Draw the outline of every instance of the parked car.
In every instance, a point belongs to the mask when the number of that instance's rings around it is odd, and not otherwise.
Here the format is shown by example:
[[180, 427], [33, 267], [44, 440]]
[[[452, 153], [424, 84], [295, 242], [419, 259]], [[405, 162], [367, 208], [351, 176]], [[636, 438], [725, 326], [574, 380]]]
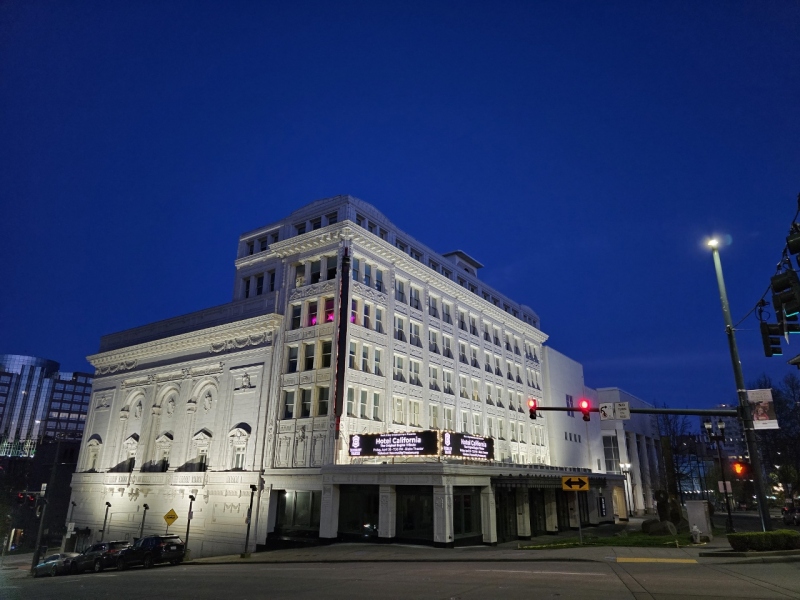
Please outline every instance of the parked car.
[[100, 542], [91, 546], [78, 555], [71, 563], [71, 572], [78, 573], [88, 570], [96, 572], [101, 572], [103, 569], [116, 566], [116, 562], [119, 551], [131, 546], [130, 542], [125, 541], [111, 541], [109, 542]]
[[782, 511], [782, 517], [783, 523], [789, 525], [789, 524], [800, 525], [800, 510], [795, 507], [784, 507]]
[[181, 564], [185, 554], [185, 545], [178, 535], [151, 535], [139, 539], [131, 546], [120, 551], [117, 556], [116, 566], [120, 571], [132, 566], [139, 565], [149, 568], [158, 563], [168, 562], [173, 565]]
[[52, 576], [69, 572], [74, 558], [79, 555], [76, 553], [60, 553], [48, 556], [41, 560], [33, 569], [33, 576], [36, 577], [47, 575]]

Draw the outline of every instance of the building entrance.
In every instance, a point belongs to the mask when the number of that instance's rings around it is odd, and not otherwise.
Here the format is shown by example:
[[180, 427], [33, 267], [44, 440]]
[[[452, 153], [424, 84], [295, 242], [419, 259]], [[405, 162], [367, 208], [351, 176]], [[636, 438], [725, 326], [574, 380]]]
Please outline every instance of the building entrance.
[[379, 522], [379, 485], [341, 485], [339, 489], [339, 516], [338, 531], [341, 537], [348, 539], [366, 539], [377, 538]]
[[543, 490], [535, 489], [529, 489], [529, 496], [530, 517], [531, 533], [531, 537], [547, 534], [546, 523], [545, 497]]
[[433, 513], [433, 488], [429, 486], [396, 486], [396, 493], [397, 508], [396, 513], [396, 538], [403, 540], [428, 542], [432, 543], [434, 538]]
[[498, 487], [495, 491], [497, 537], [498, 543], [513, 541], [518, 539], [516, 504], [516, 489], [506, 489]]

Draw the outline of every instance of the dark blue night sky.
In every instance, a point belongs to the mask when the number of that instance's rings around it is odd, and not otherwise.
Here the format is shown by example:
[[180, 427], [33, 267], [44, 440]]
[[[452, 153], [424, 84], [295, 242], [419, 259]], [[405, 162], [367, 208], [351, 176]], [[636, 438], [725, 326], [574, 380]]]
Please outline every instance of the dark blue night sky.
[[[800, 6], [791, 2], [295, 2], [43, 2], [20, 0], [0, 4], [0, 249], [3, 271], [0, 305], [0, 353], [34, 354], [59, 361], [66, 370], [89, 370], [84, 356], [96, 352], [101, 335], [226, 302], [232, 297], [236, 237], [318, 198], [349, 193], [373, 204], [402, 229], [442, 253], [459, 247], [485, 264], [481, 279], [536, 310], [553, 347], [583, 363], [589, 387], [618, 386], [653, 403], [700, 407], [736, 399], [711, 257], [702, 243], [710, 233], [728, 234], [732, 243], [721, 252], [735, 322], [759, 300], [776, 268], [800, 190]], [[737, 336], [748, 381], [765, 372], [778, 379], [790, 371], [785, 359], [800, 352], [800, 340], [790, 345], [784, 358], [764, 359], [756, 318], [744, 320]]]

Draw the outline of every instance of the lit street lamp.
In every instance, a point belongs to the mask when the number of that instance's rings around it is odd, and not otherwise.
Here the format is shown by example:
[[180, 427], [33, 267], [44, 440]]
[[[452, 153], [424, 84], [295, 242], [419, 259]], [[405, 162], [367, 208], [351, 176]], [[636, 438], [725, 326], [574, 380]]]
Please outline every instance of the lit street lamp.
[[713, 258], [728, 341], [738, 398], [740, 418], [745, 435], [746, 443], [752, 466], [759, 512], [763, 531], [767, 531], [772, 529], [764, 486], [760, 456], [758, 451], [753, 422], [752, 411], [748, 398], [737, 345], [724, 281], [719, 253], [719, 240], [711, 239], [706, 244], [711, 248]]
[[711, 421], [704, 421], [704, 427], [709, 440], [715, 443], [717, 451], [722, 481], [727, 515], [726, 532], [731, 533], [736, 533], [733, 524], [730, 503], [728, 495], [727, 485], [721, 451], [721, 446], [725, 439], [724, 433], [725, 427], [724, 421], [720, 419], [717, 425], [719, 431], [718, 435], [713, 433], [713, 426]]
[[627, 488], [626, 500], [628, 507], [629, 518], [632, 517], [632, 494], [631, 485], [629, 477], [631, 470], [631, 463], [620, 463], [620, 467], [625, 476], [628, 490]]

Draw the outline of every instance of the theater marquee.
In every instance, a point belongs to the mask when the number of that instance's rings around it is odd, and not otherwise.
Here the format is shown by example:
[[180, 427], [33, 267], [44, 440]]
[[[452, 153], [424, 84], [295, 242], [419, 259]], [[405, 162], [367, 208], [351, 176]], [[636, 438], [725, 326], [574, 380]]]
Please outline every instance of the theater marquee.
[[417, 432], [373, 434], [355, 434], [350, 436], [348, 452], [350, 457], [390, 457], [395, 456], [428, 457], [434, 456], [457, 457], [472, 459], [490, 460], [494, 459], [493, 439], [459, 433], [426, 430]]

